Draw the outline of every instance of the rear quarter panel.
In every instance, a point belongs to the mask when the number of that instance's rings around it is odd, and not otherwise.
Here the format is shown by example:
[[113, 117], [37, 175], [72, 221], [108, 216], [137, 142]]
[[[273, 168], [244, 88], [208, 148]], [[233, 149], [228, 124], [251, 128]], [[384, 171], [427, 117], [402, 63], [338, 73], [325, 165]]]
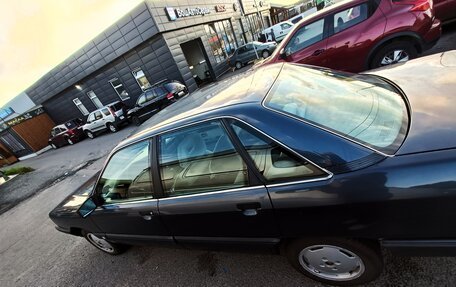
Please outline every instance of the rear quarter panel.
[[366, 169], [350, 173], [337, 175], [329, 180], [268, 188], [273, 205], [284, 237], [327, 236], [380, 239], [411, 239], [456, 238], [456, 149], [388, 158], [377, 164]]

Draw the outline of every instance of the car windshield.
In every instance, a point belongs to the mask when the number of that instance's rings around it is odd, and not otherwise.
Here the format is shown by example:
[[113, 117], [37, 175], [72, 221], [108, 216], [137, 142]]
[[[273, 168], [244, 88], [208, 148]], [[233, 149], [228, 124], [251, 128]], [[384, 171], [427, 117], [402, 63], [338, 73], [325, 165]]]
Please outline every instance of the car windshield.
[[366, 75], [360, 75], [338, 72], [317, 68], [307, 68], [297, 65], [289, 65], [284, 67], [270, 92], [265, 99], [264, 104], [268, 108], [291, 115], [322, 128], [326, 129], [385, 153], [395, 153], [404, 139], [408, 124], [408, 116], [406, 103], [399, 92], [391, 85], [381, 79]]

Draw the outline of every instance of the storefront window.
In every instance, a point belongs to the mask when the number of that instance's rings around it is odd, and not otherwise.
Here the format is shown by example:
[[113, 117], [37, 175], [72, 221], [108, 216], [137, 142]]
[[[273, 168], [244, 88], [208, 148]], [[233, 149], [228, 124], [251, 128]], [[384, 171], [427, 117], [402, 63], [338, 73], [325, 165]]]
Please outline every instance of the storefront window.
[[138, 68], [134, 70], [133, 69], [132, 73], [141, 89], [144, 91], [149, 88], [151, 87], [151, 85], [141, 68]]
[[211, 48], [217, 63], [219, 63], [225, 60], [233, 53], [236, 48], [235, 37], [230, 23], [227, 19], [223, 21], [216, 22], [209, 24], [205, 25], [205, 28], [208, 39], [208, 42]]
[[249, 25], [249, 29], [251, 36], [254, 41], [258, 40], [259, 36], [263, 29], [263, 24], [262, 26], [261, 18], [256, 14], [251, 14], [246, 16], [248, 25]]
[[123, 100], [129, 99], [128, 95], [129, 95], [128, 93], [123, 86], [123, 85], [118, 78], [115, 78], [109, 81], [112, 86], [120, 98]]

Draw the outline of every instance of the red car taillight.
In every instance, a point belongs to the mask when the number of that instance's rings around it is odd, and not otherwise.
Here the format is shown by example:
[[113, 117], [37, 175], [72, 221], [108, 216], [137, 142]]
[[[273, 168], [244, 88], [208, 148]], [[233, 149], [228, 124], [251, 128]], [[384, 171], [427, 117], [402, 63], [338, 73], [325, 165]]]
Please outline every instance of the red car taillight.
[[411, 11], [426, 11], [430, 9], [431, 9], [433, 3], [432, 0], [397, 0], [392, 2], [395, 4], [404, 5], [412, 5]]
[[109, 109], [110, 113], [114, 116], [116, 116], [115, 113], [114, 109], [111, 107], [109, 107]]
[[167, 99], [171, 99], [174, 98], [174, 94], [170, 92], [170, 93], [167, 94]]

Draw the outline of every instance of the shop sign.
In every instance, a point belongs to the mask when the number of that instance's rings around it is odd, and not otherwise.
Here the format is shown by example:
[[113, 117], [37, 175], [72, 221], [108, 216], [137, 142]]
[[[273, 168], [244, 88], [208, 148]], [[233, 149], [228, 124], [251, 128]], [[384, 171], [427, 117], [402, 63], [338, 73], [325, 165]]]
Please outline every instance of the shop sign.
[[39, 107], [39, 108], [23, 114], [10, 120], [6, 122], [7, 125], [11, 127], [21, 123], [27, 120], [37, 116], [44, 113], [44, 109], [41, 107]]
[[226, 6], [224, 5], [216, 5], [215, 7], [215, 11], [218, 12], [225, 12], [226, 10]]
[[189, 17], [193, 16], [210, 14], [211, 10], [209, 8], [203, 7], [190, 8], [180, 9], [174, 9], [171, 7], [166, 7], [165, 10], [170, 21], [174, 21], [179, 18]]

